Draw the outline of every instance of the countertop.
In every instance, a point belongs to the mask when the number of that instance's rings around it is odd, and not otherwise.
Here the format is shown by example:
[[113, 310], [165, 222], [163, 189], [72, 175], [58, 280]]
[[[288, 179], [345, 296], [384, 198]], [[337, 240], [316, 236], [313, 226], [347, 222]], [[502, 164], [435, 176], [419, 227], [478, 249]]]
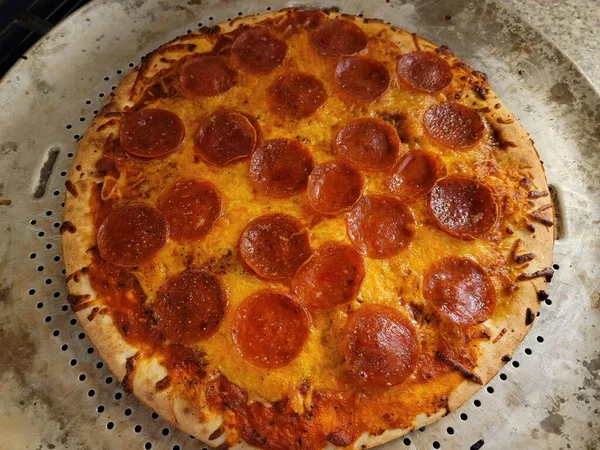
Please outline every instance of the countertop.
[[547, 36], [557, 46], [574, 61], [600, 91], [600, 0], [498, 0], [500, 4], [509, 7], [529, 23]]

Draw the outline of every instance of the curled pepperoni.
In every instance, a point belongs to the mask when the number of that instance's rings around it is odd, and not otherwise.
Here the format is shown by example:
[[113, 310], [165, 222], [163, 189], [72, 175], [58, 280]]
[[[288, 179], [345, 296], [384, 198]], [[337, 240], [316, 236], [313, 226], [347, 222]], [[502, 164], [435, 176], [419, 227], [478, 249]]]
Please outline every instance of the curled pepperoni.
[[430, 266], [424, 276], [423, 285], [423, 294], [428, 304], [457, 324], [464, 326], [475, 325], [484, 321], [493, 314], [496, 302], [496, 292], [492, 280], [483, 268], [473, 260], [465, 258], [448, 257], [440, 260]]
[[407, 378], [415, 369], [420, 352], [418, 336], [414, 327], [408, 319], [399, 311], [389, 306], [372, 304], [363, 306], [351, 315], [346, 326], [342, 340], [342, 351], [345, 358], [345, 363], [350, 373], [359, 383], [380, 387], [385, 387], [399, 384]]
[[233, 111], [218, 111], [207, 118], [200, 127], [196, 136], [195, 143], [196, 150], [202, 159], [209, 163], [220, 166], [224, 166], [230, 163], [246, 157], [250, 155], [256, 144], [258, 136], [257, 130], [246, 116], [240, 113]]
[[374, 195], [370, 196], [364, 196], [348, 214], [347, 219], [347, 230], [352, 243], [363, 253], [373, 258], [382, 259], [395, 255], [408, 246], [414, 237], [415, 229], [415, 223], [412, 213], [408, 207], [394, 197], [381, 195]]
[[471, 239], [489, 232], [497, 222], [499, 211], [492, 190], [488, 187], [472, 179], [454, 176], [439, 181], [430, 193], [429, 208], [434, 218], [440, 228], [453, 236], [463, 239]]
[[283, 75], [276, 79], [268, 89], [268, 98], [270, 108], [275, 112], [283, 116], [287, 116], [293, 118], [304, 118], [311, 115], [325, 103], [327, 96], [325, 89], [321, 81], [311, 74], [299, 72], [291, 72]]
[[124, 267], [134, 267], [150, 260], [166, 243], [168, 232], [168, 223], [158, 210], [149, 205], [141, 203], [132, 203], [117, 206], [112, 209], [99, 228], [97, 236], [97, 243], [99, 252], [102, 258], [116, 265]]
[[220, 194], [212, 184], [204, 180], [190, 179], [175, 183], [158, 201], [157, 206], [169, 223], [170, 237], [177, 241], [195, 241], [207, 235], [220, 214], [221, 208]]
[[301, 221], [291, 216], [283, 214], [268, 214], [259, 217], [250, 222], [243, 230], [239, 240], [239, 250], [242, 261], [258, 275], [264, 278], [273, 280], [291, 277], [302, 264], [311, 255], [311, 249], [308, 231]]
[[252, 73], [268, 73], [280, 65], [284, 61], [287, 51], [287, 47], [286, 43], [264, 28], [257, 27], [245, 30], [236, 38], [232, 45], [231, 50], [243, 70]]
[[367, 36], [361, 28], [349, 21], [341, 19], [334, 19], [326, 21], [318, 27], [311, 33], [310, 40], [315, 49], [323, 56], [328, 57], [336, 57], [350, 55], [360, 52], [367, 46]]
[[156, 300], [151, 304], [159, 327], [170, 341], [180, 343], [189, 344], [208, 339], [217, 331], [224, 317], [228, 302], [225, 289], [219, 278], [205, 270], [187, 270], [172, 278], [159, 290]]
[[265, 142], [252, 153], [250, 161], [250, 176], [253, 186], [260, 192], [265, 195], [278, 198], [288, 197], [297, 194], [306, 188], [309, 176], [313, 168], [313, 161], [309, 151], [301, 144], [296, 141], [282, 138], [278, 138]]
[[351, 246], [341, 243], [327, 243], [320, 247], [311, 258], [304, 263], [296, 273], [292, 281], [292, 288], [295, 293], [310, 311], [322, 311], [349, 302], [357, 296], [365, 274], [364, 264], [361, 255]]
[[136, 112], [131, 115], [121, 124], [120, 133], [120, 142], [122, 147], [129, 153], [136, 156], [147, 158], [157, 158], [165, 156], [176, 150], [182, 145], [185, 134], [185, 127], [181, 119], [175, 114], [167, 110], [155, 109], [145, 109]]
[[308, 204], [319, 213], [329, 215], [338, 213], [354, 206], [358, 201], [362, 193], [364, 182], [362, 175], [356, 170], [341, 162], [330, 161], [326, 163], [319, 165], [314, 169], [309, 179], [307, 189]]
[[346, 58], [339, 62], [335, 70], [334, 79], [337, 87], [350, 96], [359, 100], [368, 101], [373, 101], [380, 97], [387, 89], [390, 83], [390, 75], [384, 64], [371, 58], [360, 56], [355, 56]]
[[433, 153], [419, 150], [414, 150], [404, 155], [395, 166], [389, 181], [389, 188], [393, 194], [405, 201], [413, 201], [422, 197], [429, 193], [437, 181], [446, 175], [446, 169], [444, 164], [440, 157]]
[[183, 92], [187, 97], [194, 98], [199, 98], [215, 96], [228, 91], [237, 83], [237, 72], [227, 64], [224, 58], [217, 56], [212, 57], [202, 56], [198, 56], [190, 59], [182, 66], [180, 76], [180, 81]]
[[453, 76], [451, 68], [448, 62], [438, 57], [432, 52], [415, 51], [404, 55], [400, 58], [397, 65], [397, 69], [400, 80], [411, 88], [428, 93], [436, 93], [441, 91], [448, 87], [452, 81]]
[[396, 130], [388, 124], [380, 120], [368, 118], [361, 118], [353, 121], [346, 125], [338, 134], [334, 145], [335, 151], [344, 161], [350, 165], [362, 170], [382, 170], [387, 169], [395, 163], [400, 150], [400, 142]]
[[424, 119], [425, 130], [432, 139], [445, 146], [452, 149], [467, 149], [472, 147], [479, 143], [483, 137], [485, 127], [482, 118], [478, 112], [470, 108], [454, 102], [445, 102], [432, 107], [425, 112]]
[[234, 344], [240, 355], [247, 361], [256, 366], [267, 369], [279, 368], [287, 365], [300, 354], [308, 338], [310, 330], [310, 320], [308, 314], [302, 305], [288, 294], [272, 290], [262, 290], [246, 298], [235, 314], [231, 331]]

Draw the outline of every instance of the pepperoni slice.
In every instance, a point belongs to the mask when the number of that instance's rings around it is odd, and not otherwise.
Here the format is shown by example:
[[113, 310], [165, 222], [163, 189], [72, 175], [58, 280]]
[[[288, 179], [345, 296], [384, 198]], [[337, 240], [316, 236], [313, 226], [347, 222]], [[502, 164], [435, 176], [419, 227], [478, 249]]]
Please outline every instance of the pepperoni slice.
[[129, 153], [136, 156], [147, 158], [157, 158], [165, 156], [176, 150], [182, 145], [185, 134], [185, 127], [181, 119], [175, 114], [167, 110], [155, 109], [145, 109], [136, 112], [131, 115], [121, 124], [120, 133], [120, 142], [122, 147]]
[[397, 65], [397, 69], [400, 80], [411, 88], [428, 93], [436, 93], [441, 91], [448, 87], [452, 81], [453, 76], [451, 68], [448, 62], [438, 57], [432, 52], [415, 51], [404, 55], [400, 58]]
[[363, 253], [373, 258], [382, 259], [395, 255], [408, 246], [414, 237], [415, 229], [415, 221], [409, 208], [393, 197], [382, 195], [373, 195], [371, 196], [364, 196], [348, 214], [347, 219], [347, 230], [352, 243]]
[[435, 220], [440, 228], [453, 236], [463, 239], [471, 239], [489, 232], [497, 222], [499, 211], [493, 192], [490, 188], [472, 179], [454, 176], [439, 181], [430, 193], [429, 207]]
[[418, 150], [414, 150], [404, 155], [393, 169], [389, 182], [389, 188], [393, 194], [405, 201], [413, 201], [422, 197], [429, 193], [437, 181], [446, 175], [446, 169], [444, 163], [438, 155], [429, 152]]
[[389, 306], [372, 304], [363, 306], [351, 315], [345, 328], [342, 340], [342, 351], [345, 358], [345, 363], [351, 375], [360, 383], [380, 387], [387, 387], [402, 383], [415, 369], [420, 352], [418, 336], [414, 327], [408, 319], [399, 311]]
[[482, 118], [478, 112], [470, 108], [454, 102], [445, 102], [432, 107], [425, 112], [424, 119], [425, 130], [432, 139], [442, 145], [452, 149], [468, 149], [478, 144], [483, 137], [485, 127]]
[[98, 230], [97, 239], [98, 250], [102, 258], [116, 265], [124, 267], [134, 267], [150, 260], [166, 243], [168, 232], [167, 222], [158, 210], [149, 205], [141, 203], [131, 203], [114, 207], [102, 223]]
[[355, 56], [346, 58], [339, 62], [335, 70], [334, 79], [337, 87], [345, 93], [356, 99], [366, 101], [373, 101], [380, 97], [388, 88], [390, 83], [390, 75], [385, 65], [371, 58], [360, 56]]
[[249, 119], [243, 114], [233, 111], [218, 111], [207, 118], [200, 127], [196, 136], [195, 143], [196, 150], [202, 159], [209, 163], [220, 166], [224, 166], [237, 160], [242, 159], [250, 155], [256, 144], [258, 136], [257, 131]]
[[396, 130], [388, 124], [380, 120], [368, 118], [353, 120], [338, 132], [334, 146], [336, 153], [348, 164], [362, 170], [386, 170], [396, 162], [400, 149], [400, 142]]
[[311, 254], [309, 235], [307, 230], [301, 221], [291, 216], [283, 214], [268, 214], [259, 217], [250, 222], [242, 232], [239, 242], [239, 250], [242, 261], [260, 277], [273, 280], [291, 277], [302, 264]]
[[475, 325], [484, 321], [493, 314], [496, 302], [496, 292], [492, 280], [483, 268], [473, 260], [465, 258], [448, 257], [442, 259], [431, 265], [424, 276], [423, 285], [423, 294], [428, 304], [457, 324], [464, 326]]
[[321, 81], [311, 74], [299, 72], [292, 72], [283, 75], [276, 79], [268, 89], [268, 94], [269, 106], [275, 113], [293, 118], [304, 118], [311, 115], [325, 103], [327, 96], [325, 89]]
[[342, 243], [326, 243], [317, 250], [313, 256], [300, 267], [292, 281], [292, 289], [310, 311], [322, 311], [348, 302], [354, 299], [357, 295], [365, 275], [365, 270], [362, 256], [352, 247]]
[[366, 48], [368, 39], [363, 30], [355, 24], [346, 20], [340, 19], [335, 19], [326, 21], [318, 27], [311, 33], [310, 40], [317, 52], [326, 57], [337, 57], [355, 54]]
[[354, 206], [358, 201], [362, 193], [364, 182], [362, 175], [357, 171], [342, 162], [331, 161], [326, 163], [319, 165], [314, 169], [309, 179], [307, 189], [307, 194], [308, 202], [313, 209], [322, 214], [332, 215], [338, 213]]
[[250, 176], [253, 186], [264, 195], [279, 198], [289, 197], [302, 191], [306, 188], [309, 176], [313, 168], [313, 161], [309, 151], [301, 144], [296, 141], [282, 138], [278, 138], [265, 142], [252, 153], [250, 161]]
[[151, 304], [159, 327], [170, 341], [185, 344], [191, 344], [201, 340], [205, 340], [212, 336], [218, 329], [224, 317], [228, 302], [225, 289], [219, 278], [205, 270], [187, 270], [172, 278], [159, 290], [156, 300]]
[[204, 180], [190, 179], [175, 183], [158, 201], [157, 206], [169, 223], [170, 237], [177, 241], [194, 241], [206, 236], [220, 214], [221, 208], [220, 194], [212, 184]]
[[286, 43], [264, 28], [257, 27], [245, 30], [236, 38], [232, 45], [231, 50], [243, 70], [252, 73], [267, 73], [281, 65], [285, 58], [287, 51], [287, 47]]
[[308, 338], [310, 330], [310, 322], [309, 315], [300, 302], [285, 293], [272, 290], [262, 290], [246, 298], [237, 311], [234, 317], [231, 333], [236, 349], [243, 358], [250, 363], [261, 368], [272, 369], [286, 366], [300, 354]]
[[215, 96], [226, 92], [232, 88], [237, 82], [237, 72], [227, 64], [224, 58], [217, 56], [198, 56], [190, 59], [182, 66], [180, 76], [180, 81], [183, 92], [187, 98], [199, 98]]

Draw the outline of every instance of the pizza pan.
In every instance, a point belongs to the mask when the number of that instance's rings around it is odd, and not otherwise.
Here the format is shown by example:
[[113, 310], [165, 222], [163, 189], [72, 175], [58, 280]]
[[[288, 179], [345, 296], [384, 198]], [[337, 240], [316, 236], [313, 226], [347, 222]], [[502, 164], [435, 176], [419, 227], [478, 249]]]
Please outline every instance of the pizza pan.
[[95, 0], [55, 28], [21, 59], [0, 83], [0, 385], [0, 449], [83, 449], [144, 448], [169, 449], [202, 448], [201, 444], [168, 424], [124, 391], [101, 360], [67, 306], [59, 233], [65, 177], [79, 138], [114, 86], [146, 53], [181, 33], [236, 17], [291, 6], [341, 8], [342, 12], [380, 18], [419, 34], [439, 44], [446, 44], [476, 69], [487, 72], [493, 87], [530, 133], [545, 164], [557, 211], [556, 275], [548, 289], [549, 296], [526, 339], [500, 373], [461, 408], [432, 425], [384, 446], [388, 449], [420, 448], [493, 449], [600, 448], [600, 95], [575, 65], [535, 30], [491, 1], [371, 0], [325, 0], [315, 4], [281, 0], [186, 0], [181, 2], [156, 0]]

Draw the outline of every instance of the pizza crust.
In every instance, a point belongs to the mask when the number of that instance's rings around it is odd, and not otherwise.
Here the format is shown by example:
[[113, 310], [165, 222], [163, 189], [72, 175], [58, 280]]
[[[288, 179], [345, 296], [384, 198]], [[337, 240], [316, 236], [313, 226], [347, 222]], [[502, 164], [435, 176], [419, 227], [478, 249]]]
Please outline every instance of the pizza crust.
[[[101, 127], [132, 104], [130, 96], [135, 83], [151, 57], [149, 54], [145, 61], [130, 72], [110, 96], [107, 104], [97, 116], [79, 143], [79, 150], [70, 169], [68, 179], [78, 195], [67, 192], [63, 220], [76, 226], [76, 232], [65, 231], [62, 236], [64, 260], [68, 276], [79, 273], [93, 261], [90, 250], [95, 247], [95, 230], [91, 222], [90, 199], [94, 185], [104, 178], [96, 175], [95, 163], [102, 157], [104, 143], [110, 132], [110, 126]], [[142, 361], [134, 377], [133, 393], [157, 413], [187, 433], [212, 446], [216, 446], [224, 442], [227, 436], [225, 431], [211, 442], [210, 437], [222, 424], [224, 417], [218, 412], [199, 411], [171, 387], [158, 392], [155, 384], [167, 374], [157, 360]], [[515, 307], [499, 322], [487, 321], [493, 337], [480, 345], [482, 351], [476, 371], [484, 384], [488, 383], [506, 363], [505, 355], [511, 355], [528, 332], [530, 325], [525, 324], [526, 310], [530, 309], [535, 315], [540, 307], [536, 292], [544, 289], [546, 282], [542, 277], [519, 283], [519, 289], [513, 297]], [[508, 159], [518, 160], [530, 167], [530, 176], [537, 191], [548, 189], [542, 164], [529, 136], [494, 93], [490, 91], [485, 102], [491, 111], [484, 115], [489, 123], [494, 123], [498, 117], [512, 123], [497, 125], [503, 141], [516, 143], [519, 149], [509, 149], [502, 156]], [[138, 351], [125, 341], [109, 315], [98, 313], [92, 321], [88, 319], [96, 305], [92, 305], [77, 312], [78, 319], [110, 369], [121, 382], [125, 376], [127, 359], [135, 355]], [[350, 446], [355, 449], [370, 448], [397, 438], [417, 428], [428, 425], [461, 406], [483, 386], [465, 379], [452, 393], [448, 400], [448, 409], [441, 408], [431, 416], [421, 415], [407, 429], [390, 429], [379, 435], [363, 434]], [[536, 233], [528, 233], [521, 229], [515, 231], [513, 242], [520, 238], [526, 251], [535, 253], [536, 257], [528, 266], [527, 271], [532, 272], [551, 266], [554, 241], [554, 228], [538, 226]], [[241, 18], [219, 25], [221, 32], [226, 33], [245, 25], [253, 24], [266, 19], [285, 15], [288, 10], [273, 13]], [[96, 297], [85, 274], [78, 277], [69, 276], [67, 285], [70, 295], [89, 295], [92, 302]], [[408, 42], [417, 42], [421, 49], [433, 50], [438, 46], [395, 27], [391, 27], [401, 44], [406, 46]], [[376, 29], [390, 29], [384, 22], [343, 15], [345, 18]], [[241, 441], [232, 448], [241, 449], [258, 448]], [[504, 327], [507, 333], [496, 343], [492, 343]], [[535, 201], [540, 207], [548, 197]], [[339, 13], [327, 12], [332, 17], [340, 17]], [[327, 448], [338, 448], [330, 444]], [[190, 36], [182, 36], [183, 41]]]

